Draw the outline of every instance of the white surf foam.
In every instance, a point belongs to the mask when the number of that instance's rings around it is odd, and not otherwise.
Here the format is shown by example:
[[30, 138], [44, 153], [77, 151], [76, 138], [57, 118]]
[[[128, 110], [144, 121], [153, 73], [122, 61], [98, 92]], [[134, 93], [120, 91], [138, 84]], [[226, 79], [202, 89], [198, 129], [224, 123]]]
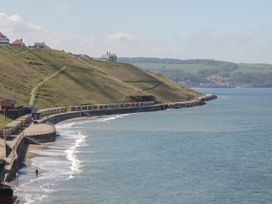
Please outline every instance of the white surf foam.
[[[61, 133], [61, 138], [56, 141], [56, 143], [52, 144], [49, 148], [41, 150], [32, 150], [37, 156], [31, 159], [31, 166], [27, 168], [21, 170], [21, 176], [19, 176], [19, 183], [22, 183], [16, 190], [16, 194], [21, 197], [25, 198], [27, 204], [38, 203], [45, 202], [41, 201], [48, 196], [48, 194], [52, 193], [56, 191], [54, 184], [63, 180], [73, 179], [75, 175], [80, 173], [80, 165], [81, 161], [77, 157], [77, 153], [78, 149], [81, 145], [85, 143], [86, 136], [82, 134], [80, 130], [71, 130], [71, 125], [69, 129], [67, 127], [60, 131]], [[35, 175], [35, 169], [39, 169], [39, 175], [37, 178]]]
[[[57, 141], [44, 150], [33, 150], [32, 152], [38, 155], [31, 159], [31, 166], [20, 170], [19, 183], [19, 187], [15, 189], [17, 195], [25, 198], [27, 204], [39, 203], [43, 203], [48, 194], [58, 191], [57, 183], [65, 180], [69, 180], [74, 178], [81, 173], [82, 164], [89, 161], [82, 161], [78, 158], [78, 154], [82, 152], [80, 147], [89, 146], [86, 142], [87, 136], [83, 134], [81, 125], [86, 123], [95, 122], [104, 122], [124, 117], [131, 114], [124, 114], [120, 115], [116, 115], [97, 117], [87, 121], [79, 121], [57, 125], [56, 128], [60, 136], [58, 137]], [[35, 170], [39, 168], [39, 176], [35, 177]], [[91, 150], [87, 152], [90, 152], [94, 153]]]
[[86, 138], [87, 137], [80, 132], [78, 132], [77, 139], [75, 141], [74, 145], [70, 147], [70, 148], [65, 151], [67, 155], [68, 156], [66, 156], [69, 161], [71, 161], [71, 166], [70, 168], [72, 172], [72, 174], [76, 173], [80, 173], [80, 165], [81, 161], [76, 157], [76, 150], [81, 144], [85, 142]]
[[115, 120], [116, 119], [125, 117], [129, 115], [132, 115], [130, 114], [121, 114], [117, 115], [105, 116], [98, 117], [95, 121], [94, 119], [94, 122], [106, 122], [111, 120]]

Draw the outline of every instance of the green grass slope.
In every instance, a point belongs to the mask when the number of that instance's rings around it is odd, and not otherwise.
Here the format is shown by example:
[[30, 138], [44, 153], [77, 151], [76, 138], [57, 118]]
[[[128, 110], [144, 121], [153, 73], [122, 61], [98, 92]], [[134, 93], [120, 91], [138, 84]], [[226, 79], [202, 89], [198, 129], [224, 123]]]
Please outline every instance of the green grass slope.
[[142, 70], [132, 65], [113, 62], [105, 62], [92, 59], [86, 56], [76, 56], [62, 51], [50, 49], [41, 49], [17, 48], [10, 46], [0, 46], [0, 98], [15, 98], [19, 104], [27, 105], [29, 101], [32, 89], [40, 82], [65, 66], [66, 68], [57, 75], [43, 84], [38, 90], [35, 100], [35, 106], [40, 108], [67, 105], [71, 105], [91, 103], [101, 103], [122, 102], [127, 101], [129, 96], [139, 96], [150, 95], [155, 96], [160, 102], [182, 101], [196, 97], [199, 93], [181, 86], [171, 81], [160, 75]]
[[2, 114], [0, 114], [0, 128], [2, 128], [7, 124], [13, 121], [11, 120], [13, 119], [11, 119], [7, 117], [5, 118], [6, 117]]

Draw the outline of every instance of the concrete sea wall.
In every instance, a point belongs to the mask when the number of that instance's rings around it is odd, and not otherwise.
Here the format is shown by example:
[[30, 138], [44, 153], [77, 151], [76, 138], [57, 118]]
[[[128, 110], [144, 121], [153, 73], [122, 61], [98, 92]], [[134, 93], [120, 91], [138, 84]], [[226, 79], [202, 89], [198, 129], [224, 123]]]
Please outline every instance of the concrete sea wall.
[[22, 139], [18, 145], [16, 149], [13, 149], [9, 156], [7, 161], [8, 163], [5, 167], [6, 174], [5, 181], [10, 181], [13, 179], [20, 168], [23, 167], [23, 161], [24, 161], [28, 146], [29, 143], [24, 139]]
[[[55, 128], [50, 128], [46, 131], [39, 131], [39, 125], [43, 124], [39, 124], [37, 125], [33, 124], [30, 130], [26, 129], [24, 132], [17, 136], [16, 140], [12, 146], [7, 148], [7, 156], [5, 160], [5, 180], [2, 172], [2, 178], [0, 181], [11, 181], [15, 176], [18, 170], [22, 167], [25, 157], [27, 150], [29, 144], [35, 144], [46, 143], [55, 141], [56, 137], [56, 133]], [[64, 114], [53, 115], [49, 117], [41, 119], [39, 122], [42, 123], [48, 123], [43, 125], [52, 126], [62, 121], [74, 118], [85, 116], [91, 117], [92, 116], [96, 116], [116, 114], [122, 114], [138, 112], [143, 112], [163, 110], [168, 107], [165, 105], [157, 105], [155, 106], [146, 107], [138, 108], [130, 108], [107, 110], [83, 111], [63, 113]], [[37, 129], [37, 131], [34, 130]]]
[[[206, 101], [212, 100], [218, 98], [214, 95], [210, 94], [206, 94], [193, 100], [184, 102], [169, 103], [165, 104], [160, 104], [144, 107], [122, 108], [117, 109], [95, 110], [86, 110], [70, 112], [47, 116], [39, 120], [39, 123], [49, 123], [53, 125], [58, 123], [62, 121], [74, 118], [86, 116], [88, 117], [97, 116], [117, 114], [121, 114], [141, 112], [146, 112], [164, 110], [170, 108], [184, 108], [204, 105]], [[27, 151], [28, 144], [37, 144], [42, 143], [53, 142], [56, 138], [56, 132], [54, 127], [53, 130], [42, 132], [33, 132], [29, 135], [18, 135], [16, 139], [15, 145], [11, 147], [8, 157], [5, 159], [6, 163], [5, 168], [6, 172], [6, 176], [5, 180], [8, 181], [12, 180], [18, 170], [22, 165]], [[32, 124], [33, 128], [36, 124]]]
[[56, 139], [56, 132], [51, 132], [53, 133], [43, 134], [39, 134], [29, 137], [27, 137], [25, 138], [29, 144], [34, 144], [43, 143], [54, 142]]
[[168, 108], [168, 106], [166, 105], [156, 105], [154, 106], [138, 108], [125, 108], [121, 109], [103, 110], [93, 110], [83, 111], [71, 112], [55, 115], [52, 116], [44, 119], [39, 122], [49, 122], [53, 124], [56, 124], [62, 121], [78, 117], [87, 116], [87, 117], [98, 116], [106, 115], [121, 114], [131, 113], [140, 112], [146, 112], [164, 110]]

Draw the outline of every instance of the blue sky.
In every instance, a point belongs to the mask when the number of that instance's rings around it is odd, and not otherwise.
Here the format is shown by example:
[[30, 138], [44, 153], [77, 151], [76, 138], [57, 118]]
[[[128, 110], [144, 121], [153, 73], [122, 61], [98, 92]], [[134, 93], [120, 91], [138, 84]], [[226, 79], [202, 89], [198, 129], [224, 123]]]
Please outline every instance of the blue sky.
[[36, 41], [45, 41], [53, 48], [62, 49], [76, 53], [83, 53], [92, 56], [100, 56], [108, 49], [120, 56], [131, 56], [164, 57], [185, 59], [190, 58], [203, 58], [223, 60], [238, 62], [272, 63], [272, 29], [271, 25], [272, 13], [272, 1], [268, 0], [159, 0], [139, 0], [135, 1], [129, 0], [117, 0], [113, 1], [105, 0], [48, 0], [44, 1], [32, 0], [0, 0], [1, 5], [0, 12], [0, 30], [9, 36], [11, 40], [22, 37], [28, 45]]

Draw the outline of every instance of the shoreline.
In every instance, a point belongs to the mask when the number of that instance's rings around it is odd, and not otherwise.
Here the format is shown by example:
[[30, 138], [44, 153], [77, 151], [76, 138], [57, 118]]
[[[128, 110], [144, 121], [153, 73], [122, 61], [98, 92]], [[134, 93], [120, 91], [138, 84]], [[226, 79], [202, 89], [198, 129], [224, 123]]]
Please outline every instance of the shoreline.
[[[38, 168], [41, 175], [42, 176], [38, 178], [35, 177], [31, 179], [35, 182], [36, 178], [38, 182], [39, 178], [43, 178], [45, 173], [47, 173], [46, 169], [43, 169], [43, 167], [39, 167], [34, 164], [34, 167], [32, 159], [36, 157], [41, 157], [48, 158], [52, 157], [50, 155], [46, 155], [46, 156], [42, 154], [42, 151], [46, 150], [50, 150], [50, 148], [49, 147], [57, 143], [56, 142], [56, 141], [52, 142], [48, 142], [41, 145], [37, 145], [33, 144], [34, 145], [29, 145], [25, 158], [23, 168], [28, 168], [28, 169], [32, 167], [33, 169]], [[64, 125], [69, 124], [80, 123], [84, 121], [88, 121], [98, 119], [104, 117], [102, 116], [97, 117], [93, 116], [95, 117], [83, 117], [75, 118], [63, 121], [57, 124], [60, 125]], [[77, 139], [73, 139], [73, 141], [70, 145], [72, 146], [67, 146], [67, 149], [63, 152], [65, 152], [65, 159], [71, 163], [69, 168], [72, 168], [73, 164], [73, 161], [72, 161], [68, 158], [70, 153], [65, 151], [69, 151], [69, 150], [74, 148], [76, 143]], [[24, 181], [20, 183], [20, 180], [15, 179], [8, 183], [8, 184], [14, 188], [14, 189], [18, 189], [21, 185], [25, 185]], [[22, 203], [26, 203], [30, 202], [26, 200], [24, 196], [27, 194], [24, 194], [19, 196], [18, 195], [14, 195], [16, 196], [16, 201], [19, 200], [20, 204]], [[73, 178], [73, 174], [76, 172], [71, 172], [73, 173], [68, 176], [68, 178], [61, 178], [64, 179], [64, 180]], [[31, 176], [28, 171], [28, 173], [23, 173], [24, 176]], [[37, 153], [36, 152], [36, 151], [41, 152], [41, 154]], [[65, 133], [63, 133], [62, 136], [65, 136]], [[62, 142], [63, 140], [65, 138], [62, 138]], [[33, 174], [34, 176], [34, 172], [33, 170]], [[19, 177], [20, 179], [20, 175], [19, 173]]]
[[[116, 110], [100, 111], [82, 111], [66, 113], [62, 114], [58, 114], [47, 117], [42, 118], [41, 123], [51, 123], [54, 127], [57, 123], [61, 125], [76, 122], [80, 122], [90, 120], [101, 117], [101, 116], [120, 115], [141, 112], [150, 112], [169, 109], [182, 108], [186, 108], [205, 105], [205, 101], [213, 100], [217, 98], [216, 96], [211, 94], [206, 94], [208, 95], [203, 96], [191, 101], [175, 103], [162, 104], [144, 108], [132, 108]], [[23, 161], [18, 161], [23, 164], [19, 166], [18, 170], [23, 167], [27, 168], [27, 167], [31, 166], [31, 159], [35, 157], [35, 153], [30, 153], [35, 149], [43, 150], [41, 149], [47, 149], [49, 145], [55, 143], [55, 139], [53, 141], [47, 142], [43, 142], [42, 148], [38, 145], [27, 145], [26, 150], [26, 154]], [[8, 184], [14, 188], [19, 187], [13, 184], [17, 181], [13, 178]], [[20, 197], [17, 198], [24, 203], [23, 199]], [[55, 138], [58, 136], [55, 132]]]
[[[22, 166], [19, 170], [25, 168], [30, 168], [32, 164], [32, 158], [34, 158], [37, 156], [39, 156], [39, 154], [32, 152], [36, 150], [40, 151], [44, 151], [43, 150], [48, 148], [48, 146], [53, 144], [53, 142], [49, 142], [47, 143], [42, 144], [44, 145], [39, 145], [29, 144], [27, 150], [25, 157], [25, 159]], [[17, 177], [9, 182], [4, 183], [14, 189], [18, 188], [19, 186], [23, 184], [24, 183], [20, 183], [19, 179], [20, 177], [20, 173]], [[19, 201], [20, 204], [28, 203], [27, 202], [27, 200], [25, 200], [24, 196], [19, 196], [15, 195], [16, 200], [14, 201]]]
[[[27, 148], [27, 150], [23, 164], [19, 169], [28, 168], [32, 167], [32, 159], [38, 156], [38, 157], [41, 156], [39, 153], [35, 153], [35, 151], [39, 151], [48, 150], [51, 145], [55, 144], [55, 140], [54, 142], [47, 142], [40, 145], [33, 144], [29, 144]], [[67, 124], [80, 123], [85, 121], [89, 121], [102, 118], [105, 117], [110, 117], [110, 115], [104, 115], [104, 116], [80, 117], [73, 118], [66, 120], [60, 122], [55, 125], [63, 125]], [[24, 185], [24, 183], [19, 183], [21, 182], [17, 179], [20, 178], [20, 174], [19, 173], [19, 177], [14, 179], [11, 181], [5, 183], [14, 189], [17, 189], [20, 185]], [[24, 196], [25, 195], [21, 195], [19, 196], [15, 194], [16, 199], [15, 201], [19, 200], [20, 202], [18, 203], [23, 204], [27, 203], [27, 201]], [[125, 115], [123, 114], [116, 114], [119, 115]], [[34, 178], [34, 180], [37, 179], [39, 178]], [[69, 161], [68, 157], [67, 160]]]
[[78, 117], [65, 120], [58, 123], [56, 124], [59, 125], [66, 124], [74, 122], [80, 122], [90, 120], [94, 119], [91, 117], [84, 116], [86, 117]]

